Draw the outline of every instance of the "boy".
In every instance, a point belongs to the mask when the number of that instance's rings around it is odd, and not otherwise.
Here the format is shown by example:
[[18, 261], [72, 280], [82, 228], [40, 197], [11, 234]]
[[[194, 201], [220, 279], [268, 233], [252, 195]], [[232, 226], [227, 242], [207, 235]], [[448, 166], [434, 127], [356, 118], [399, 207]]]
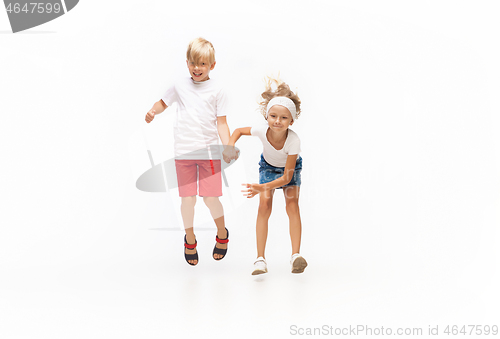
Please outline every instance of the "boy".
[[226, 96], [224, 92], [209, 76], [210, 72], [215, 66], [215, 53], [212, 43], [202, 38], [196, 38], [189, 43], [186, 55], [190, 78], [186, 78], [170, 87], [159, 101], [154, 104], [152, 108], [146, 115], [146, 122], [150, 123], [155, 117], [176, 101], [178, 105], [174, 127], [174, 143], [176, 172], [178, 180], [179, 194], [181, 198], [181, 213], [186, 234], [184, 238], [184, 252], [186, 261], [193, 266], [198, 264], [197, 243], [193, 229], [194, 209], [198, 187], [199, 191], [198, 195], [202, 197], [212, 216], [217, 227], [216, 243], [213, 253], [213, 259], [218, 260], [223, 258], [227, 252], [228, 232], [225, 226], [222, 206], [218, 197], [222, 196], [221, 168], [220, 153], [211, 151], [218, 143], [218, 136], [225, 146], [229, 142], [230, 132], [226, 120]]

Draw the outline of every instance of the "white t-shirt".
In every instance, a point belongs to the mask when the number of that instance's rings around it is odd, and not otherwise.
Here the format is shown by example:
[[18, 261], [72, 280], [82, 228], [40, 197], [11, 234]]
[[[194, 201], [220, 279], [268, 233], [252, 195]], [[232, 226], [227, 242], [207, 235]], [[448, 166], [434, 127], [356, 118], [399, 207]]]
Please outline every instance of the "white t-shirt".
[[220, 152], [215, 152], [209, 150], [218, 149], [218, 144], [217, 117], [226, 115], [226, 95], [222, 88], [212, 79], [201, 82], [195, 81], [191, 78], [186, 77], [169, 88], [162, 97], [163, 102], [170, 107], [175, 101], [178, 104], [174, 126], [174, 150], [176, 159], [220, 159]]
[[250, 131], [251, 135], [259, 137], [263, 145], [263, 156], [266, 161], [271, 165], [277, 167], [285, 167], [288, 155], [295, 155], [300, 153], [300, 140], [297, 134], [292, 130], [288, 128], [288, 133], [287, 138], [284, 145], [282, 149], [276, 150], [269, 142], [266, 135], [269, 128], [269, 125], [259, 125], [257, 126], [253, 126]]

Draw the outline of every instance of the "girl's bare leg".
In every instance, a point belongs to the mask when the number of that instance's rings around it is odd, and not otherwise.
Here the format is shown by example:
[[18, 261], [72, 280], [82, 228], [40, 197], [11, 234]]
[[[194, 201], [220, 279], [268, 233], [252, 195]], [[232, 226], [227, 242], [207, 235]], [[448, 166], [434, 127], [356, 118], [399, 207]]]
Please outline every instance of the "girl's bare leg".
[[260, 196], [260, 200], [257, 219], [256, 226], [257, 253], [257, 257], [265, 257], [265, 250], [268, 232], [268, 221], [271, 214], [272, 208], [272, 202], [274, 190], [268, 190], [259, 194]]
[[289, 219], [289, 230], [291, 239], [292, 249], [292, 255], [300, 252], [301, 236], [301, 221], [299, 207], [298, 203], [300, 187], [298, 186], [291, 186], [284, 189], [284, 194], [286, 202], [286, 211], [288, 215]]

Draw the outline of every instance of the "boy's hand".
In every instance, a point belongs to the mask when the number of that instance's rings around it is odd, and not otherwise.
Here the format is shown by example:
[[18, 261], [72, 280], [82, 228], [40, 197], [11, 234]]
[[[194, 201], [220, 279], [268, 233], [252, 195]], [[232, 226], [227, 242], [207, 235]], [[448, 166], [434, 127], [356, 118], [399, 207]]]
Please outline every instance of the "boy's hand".
[[245, 197], [246, 196], [247, 198], [251, 198], [265, 190], [263, 186], [264, 185], [256, 184], [241, 184], [247, 188], [241, 191]]
[[146, 118], [145, 119], [147, 123], [149, 123], [153, 120], [156, 113], [157, 112], [153, 109], [152, 109], [146, 114]]
[[233, 146], [227, 145], [222, 153], [224, 161], [227, 163], [234, 159], [238, 159], [239, 155], [239, 150], [238, 150]]

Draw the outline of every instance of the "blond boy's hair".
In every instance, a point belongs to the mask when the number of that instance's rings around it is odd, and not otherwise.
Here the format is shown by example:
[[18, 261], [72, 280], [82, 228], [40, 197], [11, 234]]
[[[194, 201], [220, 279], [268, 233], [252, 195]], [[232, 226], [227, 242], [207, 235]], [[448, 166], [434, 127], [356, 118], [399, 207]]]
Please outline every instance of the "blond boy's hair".
[[[295, 118], [299, 117], [301, 111], [300, 104], [301, 106], [301, 101], [297, 94], [293, 92], [287, 84], [281, 80], [278, 75], [278, 78], [268, 77], [266, 79], [266, 89], [261, 95], [262, 100], [259, 102], [260, 110], [263, 116], [267, 119], [267, 106], [271, 99], [279, 96], [286, 97], [292, 100], [295, 105], [297, 114]], [[275, 84], [276, 89], [273, 88]]]
[[199, 37], [194, 39], [189, 43], [186, 55], [188, 61], [193, 62], [197, 65], [203, 62], [208, 62], [211, 66], [215, 61], [215, 51], [212, 43], [207, 40], [203, 38]]

